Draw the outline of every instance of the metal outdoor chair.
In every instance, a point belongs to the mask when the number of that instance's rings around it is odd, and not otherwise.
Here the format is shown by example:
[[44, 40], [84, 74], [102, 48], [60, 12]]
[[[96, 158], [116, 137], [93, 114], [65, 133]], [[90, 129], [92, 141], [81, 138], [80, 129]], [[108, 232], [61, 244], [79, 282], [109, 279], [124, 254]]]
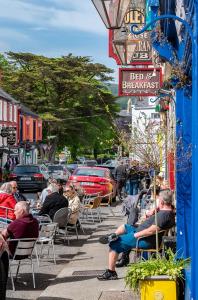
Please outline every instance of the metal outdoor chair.
[[155, 236], [155, 234], [149, 235], [151, 236], [141, 237], [137, 239], [136, 247], [131, 250], [134, 251], [135, 251], [135, 259], [136, 261], [139, 256], [142, 259], [144, 257], [144, 253], [146, 253], [148, 258], [151, 254], [158, 253], [160, 253], [162, 251], [163, 247], [163, 236], [167, 236], [168, 234], [169, 229], [165, 230], [160, 230], [158, 233], [158, 240], [160, 241], [158, 249], [157, 249], [154, 247], [147, 249], [141, 248], [139, 245], [140, 241], [143, 239], [145, 239], [152, 236]]
[[100, 206], [102, 199], [98, 194], [97, 196], [88, 198], [83, 201], [84, 207], [83, 205], [84, 212], [82, 213], [86, 214], [87, 219], [88, 217], [88, 213], [90, 212], [93, 223], [94, 223], [94, 217], [93, 212], [95, 211], [97, 213], [97, 217], [100, 223], [101, 221]]
[[108, 207], [112, 215], [115, 216], [115, 215], [111, 207], [113, 194], [112, 192], [110, 193], [109, 193], [105, 195], [101, 196], [103, 198], [100, 200], [106, 200], [104, 201], [105, 202], [101, 201], [100, 206], [101, 207]]
[[15, 279], [16, 281], [18, 275], [20, 266], [22, 261], [23, 265], [27, 265], [25, 264], [31, 265], [32, 270], [33, 286], [35, 289], [35, 284], [34, 265], [32, 255], [37, 239], [35, 238], [24, 238], [22, 239], [8, 239], [9, 243], [17, 243], [14, 255], [11, 259], [10, 257], [10, 273], [12, 285], [13, 290], [15, 291], [15, 287], [14, 280], [13, 276], [12, 269], [13, 266], [17, 266], [17, 269]]
[[67, 207], [66, 207], [58, 210], [55, 214], [53, 220], [54, 223], [57, 223], [57, 233], [59, 234], [63, 234], [64, 236], [64, 243], [65, 241], [67, 236], [68, 245], [69, 245], [69, 241], [67, 228], [67, 224], [68, 224], [71, 212], [71, 209]]
[[[53, 254], [53, 258], [55, 265], [56, 263], [55, 251], [54, 244], [54, 240], [56, 232], [57, 226], [59, 224], [55, 223], [50, 223], [48, 224], [42, 224], [41, 227], [39, 234], [39, 236], [37, 240], [35, 249], [37, 260], [38, 266], [40, 265], [40, 261], [41, 257], [43, 254], [44, 248], [47, 248], [47, 253], [49, 257], [50, 248], [52, 248]], [[38, 252], [37, 245], [39, 244], [41, 245], [39, 250]]]
[[9, 224], [13, 221], [12, 220], [8, 218], [8, 215], [9, 211], [13, 211], [14, 213], [14, 209], [3, 206], [0, 206], [0, 210], [3, 215], [3, 216], [0, 217], [0, 227], [2, 228], [6, 228], [8, 224]]

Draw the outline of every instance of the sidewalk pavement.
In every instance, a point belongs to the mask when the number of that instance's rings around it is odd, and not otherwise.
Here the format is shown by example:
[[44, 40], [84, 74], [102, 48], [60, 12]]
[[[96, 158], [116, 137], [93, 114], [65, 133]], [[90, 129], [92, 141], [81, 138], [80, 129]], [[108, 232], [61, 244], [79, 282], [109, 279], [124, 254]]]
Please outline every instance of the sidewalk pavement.
[[105, 219], [100, 223], [98, 225], [96, 229], [84, 243], [80, 250], [80, 254], [76, 256], [68, 263], [51, 283], [51, 285], [46, 288], [36, 300], [113, 300], [137, 300], [141, 298], [128, 290], [125, 286], [124, 277], [127, 268], [121, 268], [117, 270], [119, 280], [100, 281], [95, 277], [108, 267], [108, 245], [103, 245], [98, 242], [99, 237], [105, 234], [114, 232], [118, 226], [126, 222], [126, 218], [121, 213], [121, 205], [112, 208], [115, 215], [113, 216], [108, 208], [103, 208], [103, 217], [105, 214]]

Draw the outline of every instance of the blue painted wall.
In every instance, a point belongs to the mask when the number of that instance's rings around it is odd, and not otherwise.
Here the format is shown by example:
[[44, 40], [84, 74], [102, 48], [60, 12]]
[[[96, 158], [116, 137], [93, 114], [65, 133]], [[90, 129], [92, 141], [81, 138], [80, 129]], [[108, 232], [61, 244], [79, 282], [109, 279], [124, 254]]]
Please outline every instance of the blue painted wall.
[[189, 257], [191, 252], [190, 247], [190, 241], [191, 219], [191, 187], [192, 179], [191, 156], [192, 132], [191, 128], [192, 110], [192, 100], [186, 97], [183, 89], [181, 89], [176, 91], [176, 117], [177, 123], [176, 130], [177, 144], [176, 167], [176, 189], [177, 193], [176, 195], [177, 217], [177, 246], [178, 256]]

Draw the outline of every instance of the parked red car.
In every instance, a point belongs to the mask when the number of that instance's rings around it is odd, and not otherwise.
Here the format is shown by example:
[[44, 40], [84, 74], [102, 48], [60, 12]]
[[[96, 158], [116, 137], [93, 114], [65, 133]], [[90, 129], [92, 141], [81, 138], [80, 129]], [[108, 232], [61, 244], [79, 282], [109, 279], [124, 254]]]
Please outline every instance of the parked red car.
[[101, 195], [105, 195], [111, 192], [113, 192], [113, 198], [115, 198], [116, 194], [116, 183], [113, 178], [111, 174], [109, 169], [104, 168], [100, 167], [78, 167], [69, 178], [67, 184], [67, 186], [72, 183], [76, 186], [79, 186], [83, 188], [87, 194], [91, 194], [100, 193]]

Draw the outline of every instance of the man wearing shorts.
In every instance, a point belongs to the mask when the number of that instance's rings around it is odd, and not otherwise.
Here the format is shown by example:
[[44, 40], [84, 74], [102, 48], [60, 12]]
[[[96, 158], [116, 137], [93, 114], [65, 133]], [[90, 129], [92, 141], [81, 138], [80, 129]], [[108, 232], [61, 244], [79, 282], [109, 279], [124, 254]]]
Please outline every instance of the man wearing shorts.
[[100, 238], [100, 242], [103, 243], [109, 242], [109, 265], [107, 270], [102, 274], [97, 277], [100, 280], [113, 280], [118, 278], [115, 269], [117, 259], [119, 254], [127, 251], [131, 249], [136, 247], [137, 239], [143, 237], [139, 243], [139, 247], [145, 249], [154, 248], [156, 239], [155, 235], [156, 231], [165, 230], [170, 228], [175, 225], [175, 214], [172, 209], [173, 195], [171, 191], [166, 190], [159, 193], [159, 210], [157, 213], [157, 225], [155, 222], [155, 215], [150, 217], [140, 225], [136, 228], [128, 224], [122, 225], [111, 235]]

